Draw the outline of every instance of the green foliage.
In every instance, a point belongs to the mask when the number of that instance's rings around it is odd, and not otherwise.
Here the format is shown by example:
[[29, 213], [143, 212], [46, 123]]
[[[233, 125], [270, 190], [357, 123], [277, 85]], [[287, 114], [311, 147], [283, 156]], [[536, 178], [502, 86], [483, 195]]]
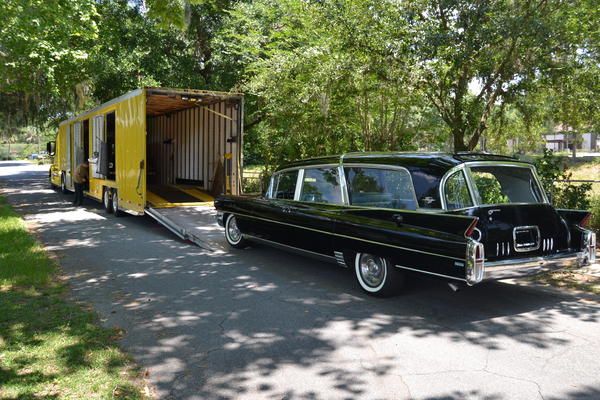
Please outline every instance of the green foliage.
[[232, 66], [231, 70], [242, 70], [239, 88], [255, 97], [258, 110], [248, 110], [256, 133], [254, 144], [264, 143], [264, 160], [269, 165], [277, 164], [289, 159], [358, 150], [415, 150], [415, 139], [419, 130], [427, 121], [428, 114], [418, 107], [419, 99], [408, 83], [410, 70], [407, 65], [400, 65], [391, 56], [393, 51], [404, 52], [406, 45], [393, 18], [393, 4], [389, 2], [304, 3], [295, 1], [278, 1], [262, 0], [250, 4], [239, 3], [225, 22], [216, 44], [217, 62]]
[[[593, 213], [589, 223], [589, 228], [596, 232], [596, 233], [600, 233], [600, 196], [596, 195], [590, 199], [590, 206], [589, 210]], [[600, 240], [600, 238], [597, 239]]]
[[64, 300], [65, 287], [58, 284], [52, 276], [56, 266], [47, 256], [42, 248], [28, 232], [21, 218], [7, 205], [4, 198], [0, 197], [0, 357], [2, 361], [0, 371], [0, 397], [4, 399], [65, 398], [113, 398], [146, 399], [140, 388], [130, 383], [134, 375], [128, 357], [120, 351], [114, 340], [123, 333], [116, 327], [110, 330], [101, 327], [91, 311]]
[[510, 201], [502, 189], [500, 184], [493, 174], [487, 173], [482, 173], [474, 172], [473, 176], [477, 190], [481, 198], [482, 204], [497, 204], [510, 203]]
[[131, 7], [126, 1], [112, 1], [101, 2], [98, 6], [98, 26], [101, 39], [92, 57], [93, 67], [89, 77], [90, 90], [98, 101], [103, 102], [141, 86], [156, 86], [200, 88], [206, 85], [199, 73], [199, 68], [193, 54], [192, 43], [186, 39], [182, 32], [175, 30], [163, 30], [136, 9]]
[[594, 0], [567, 2], [561, 0], [409, 1], [382, 0], [305, 1], [293, 0], [90, 0], [76, 1], [8, 0], [0, 10], [0, 128], [4, 142], [14, 135], [17, 128], [32, 125], [44, 128], [78, 111], [145, 85], [245, 91], [245, 156], [248, 161], [272, 166], [294, 158], [358, 150], [459, 150], [479, 148], [505, 152], [507, 139], [516, 139], [513, 147], [518, 153], [539, 147], [540, 133], [559, 123], [577, 133], [599, 126], [600, 106], [596, 100], [600, 92], [600, 35], [597, 28], [600, 10]]
[[566, 182], [567, 183], [556, 183], [561, 180], [567, 181], [571, 179], [572, 173], [566, 171], [566, 166], [563, 157], [554, 155], [552, 150], [544, 149], [543, 156], [538, 159], [535, 163], [536, 168], [546, 192], [551, 196], [551, 200], [555, 207], [571, 209], [576, 209], [589, 210], [591, 205], [590, 202], [590, 192], [592, 188], [592, 183], [584, 183], [578, 184]]
[[[0, 287], [8, 285], [31, 285], [42, 284], [48, 282], [50, 275], [54, 270], [55, 266], [47, 257], [40, 245], [30, 236], [25, 227], [23, 220], [8, 205], [0, 204]], [[4, 199], [0, 198], [3, 204]]]

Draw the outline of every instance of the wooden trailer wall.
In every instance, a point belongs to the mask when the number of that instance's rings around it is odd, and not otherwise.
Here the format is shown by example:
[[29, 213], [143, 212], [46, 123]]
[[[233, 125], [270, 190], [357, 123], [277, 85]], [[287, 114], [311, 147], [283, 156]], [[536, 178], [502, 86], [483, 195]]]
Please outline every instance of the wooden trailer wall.
[[[194, 105], [193, 107], [156, 116], [147, 115], [147, 141], [148, 183], [171, 184], [202, 181], [204, 189], [216, 193], [240, 194], [241, 190], [241, 172], [242, 105], [240, 99], [226, 99], [215, 103], [204, 105]], [[231, 175], [230, 185], [224, 181], [227, 174]]]

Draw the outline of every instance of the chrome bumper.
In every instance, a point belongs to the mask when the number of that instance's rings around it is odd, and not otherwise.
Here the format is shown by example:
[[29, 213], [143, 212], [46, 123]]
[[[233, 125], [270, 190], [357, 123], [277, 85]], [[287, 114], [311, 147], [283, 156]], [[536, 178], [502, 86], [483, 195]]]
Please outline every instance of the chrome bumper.
[[215, 219], [219, 226], [224, 227], [224, 213], [220, 212], [217, 212]]
[[485, 263], [483, 280], [496, 280], [532, 276], [537, 275], [570, 267], [574, 267], [582, 265], [586, 263], [586, 252], [578, 252], [572, 253], [549, 256], [524, 259], [514, 259], [510, 260]]

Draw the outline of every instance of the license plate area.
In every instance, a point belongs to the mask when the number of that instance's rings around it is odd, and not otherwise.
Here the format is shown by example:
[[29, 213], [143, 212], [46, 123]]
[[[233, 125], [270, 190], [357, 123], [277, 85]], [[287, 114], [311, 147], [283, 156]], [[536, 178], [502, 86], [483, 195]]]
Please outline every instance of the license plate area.
[[513, 228], [513, 234], [514, 248], [516, 252], [522, 252], [533, 251], [539, 249], [541, 240], [539, 228], [536, 226], [522, 226]]

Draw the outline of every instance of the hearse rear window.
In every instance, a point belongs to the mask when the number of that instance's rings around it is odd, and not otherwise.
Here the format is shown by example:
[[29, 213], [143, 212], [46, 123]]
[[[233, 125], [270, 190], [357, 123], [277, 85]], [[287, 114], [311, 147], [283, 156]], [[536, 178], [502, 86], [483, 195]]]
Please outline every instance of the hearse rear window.
[[464, 175], [462, 171], [458, 171], [454, 173], [447, 179], [444, 190], [447, 209], [457, 209], [469, 207], [473, 205], [469, 190]]
[[345, 172], [348, 189], [348, 193], [350, 204], [357, 206], [402, 209], [416, 210], [417, 206], [414, 191], [409, 173], [401, 169], [385, 169], [358, 167], [345, 167]]
[[531, 170], [526, 167], [486, 166], [480, 166], [476, 167], [470, 167], [471, 172], [481, 204], [525, 203], [540, 203], [544, 201], [541, 190], [536, 181]]
[[293, 200], [294, 198], [295, 191], [298, 174], [298, 170], [292, 170], [277, 174], [274, 178], [273, 185], [272, 198]]
[[337, 204], [342, 204], [341, 186], [340, 186], [338, 177], [337, 168], [315, 168], [313, 169], [305, 169], [300, 197], [300, 201]]

